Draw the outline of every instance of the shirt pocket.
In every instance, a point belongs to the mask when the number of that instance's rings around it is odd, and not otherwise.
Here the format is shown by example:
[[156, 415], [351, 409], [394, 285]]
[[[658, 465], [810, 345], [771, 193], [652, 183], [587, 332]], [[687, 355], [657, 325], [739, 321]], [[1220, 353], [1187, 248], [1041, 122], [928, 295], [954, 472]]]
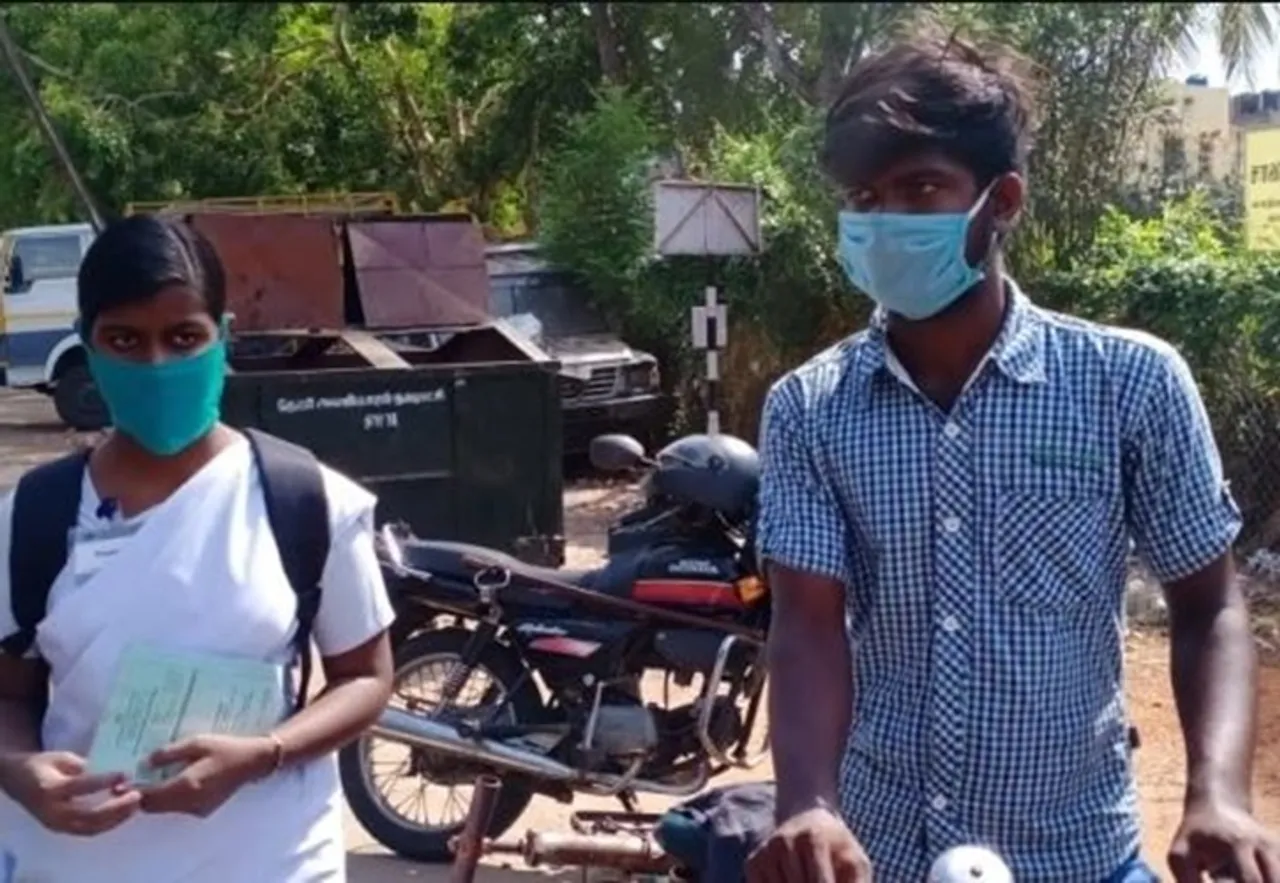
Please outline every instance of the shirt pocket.
[[1112, 503], [1105, 480], [1047, 475], [1001, 491], [997, 501], [997, 581], [1000, 597], [1009, 605], [1032, 613], [1069, 614], [1100, 594], [1107, 572], [1106, 562]]

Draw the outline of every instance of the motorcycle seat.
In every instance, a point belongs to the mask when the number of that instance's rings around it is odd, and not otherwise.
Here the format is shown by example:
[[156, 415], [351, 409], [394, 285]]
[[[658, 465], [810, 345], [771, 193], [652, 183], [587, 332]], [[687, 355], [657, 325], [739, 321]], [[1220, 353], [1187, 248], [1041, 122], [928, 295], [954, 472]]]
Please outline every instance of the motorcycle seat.
[[504, 569], [509, 573], [512, 583], [537, 588], [547, 580], [565, 583], [590, 590], [603, 568], [585, 569], [555, 569], [531, 565], [505, 553], [482, 546], [463, 543], [415, 539], [405, 544], [402, 549], [408, 565], [414, 569], [471, 584], [476, 574], [486, 569], [477, 562], [485, 562]]

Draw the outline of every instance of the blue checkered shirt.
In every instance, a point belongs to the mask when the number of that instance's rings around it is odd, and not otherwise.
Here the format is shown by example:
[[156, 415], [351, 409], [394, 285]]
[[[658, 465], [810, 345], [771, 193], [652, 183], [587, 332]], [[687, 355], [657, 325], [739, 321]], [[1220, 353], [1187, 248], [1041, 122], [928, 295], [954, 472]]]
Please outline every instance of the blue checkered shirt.
[[1103, 327], [1036, 308], [1009, 282], [1012, 304], [993, 348], [948, 414], [919, 393], [888, 350], [882, 319], [780, 379], [767, 398], [762, 432], [761, 553], [787, 567], [834, 578], [845, 585], [855, 696], [840, 785], [843, 814], [871, 857], [879, 883], [920, 883], [935, 856], [955, 844], [986, 843], [1002, 853], [1019, 882], [1094, 883], [1108, 879], [1139, 847], [1139, 829], [1122, 686], [1125, 575], [1131, 540], [1163, 583], [1189, 575], [1228, 551], [1240, 525], [1197, 389], [1185, 362], [1171, 346], [1142, 333]]

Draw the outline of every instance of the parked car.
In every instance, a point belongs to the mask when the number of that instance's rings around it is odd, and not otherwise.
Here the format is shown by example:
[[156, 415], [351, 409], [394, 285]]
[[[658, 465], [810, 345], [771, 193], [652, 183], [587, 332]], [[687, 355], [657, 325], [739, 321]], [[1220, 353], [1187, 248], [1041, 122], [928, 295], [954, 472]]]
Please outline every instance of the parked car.
[[34, 389], [51, 396], [62, 422], [77, 429], [94, 429], [106, 422], [106, 414], [89, 375], [83, 348], [74, 324], [77, 316], [76, 277], [81, 260], [95, 236], [89, 224], [67, 224], [11, 229], [0, 234], [0, 262], [5, 274], [3, 305], [0, 309], [0, 345], [3, 386]]
[[666, 410], [660, 387], [659, 367], [655, 356], [632, 347], [614, 333], [569, 276], [546, 265], [533, 242], [491, 246], [486, 250], [492, 314], [527, 336], [561, 363], [559, 384], [564, 420], [564, 450], [567, 455], [586, 454], [590, 440], [597, 435], [615, 432], [628, 433], [652, 444], [662, 432]]

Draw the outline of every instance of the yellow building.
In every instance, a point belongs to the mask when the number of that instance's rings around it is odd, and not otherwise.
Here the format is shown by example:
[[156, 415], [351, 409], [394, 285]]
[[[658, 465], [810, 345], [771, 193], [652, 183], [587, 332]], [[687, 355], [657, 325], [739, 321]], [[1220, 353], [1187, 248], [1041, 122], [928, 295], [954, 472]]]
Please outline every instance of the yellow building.
[[1244, 179], [1244, 202], [1246, 243], [1251, 249], [1280, 251], [1280, 126], [1253, 128], [1245, 131], [1247, 166]]
[[1134, 183], [1144, 187], [1218, 181], [1243, 185], [1246, 240], [1251, 249], [1280, 250], [1280, 90], [1231, 96], [1227, 88], [1209, 86], [1203, 78], [1193, 77], [1184, 82], [1165, 82], [1164, 106], [1147, 124], [1138, 145], [1139, 154], [1134, 169]]

